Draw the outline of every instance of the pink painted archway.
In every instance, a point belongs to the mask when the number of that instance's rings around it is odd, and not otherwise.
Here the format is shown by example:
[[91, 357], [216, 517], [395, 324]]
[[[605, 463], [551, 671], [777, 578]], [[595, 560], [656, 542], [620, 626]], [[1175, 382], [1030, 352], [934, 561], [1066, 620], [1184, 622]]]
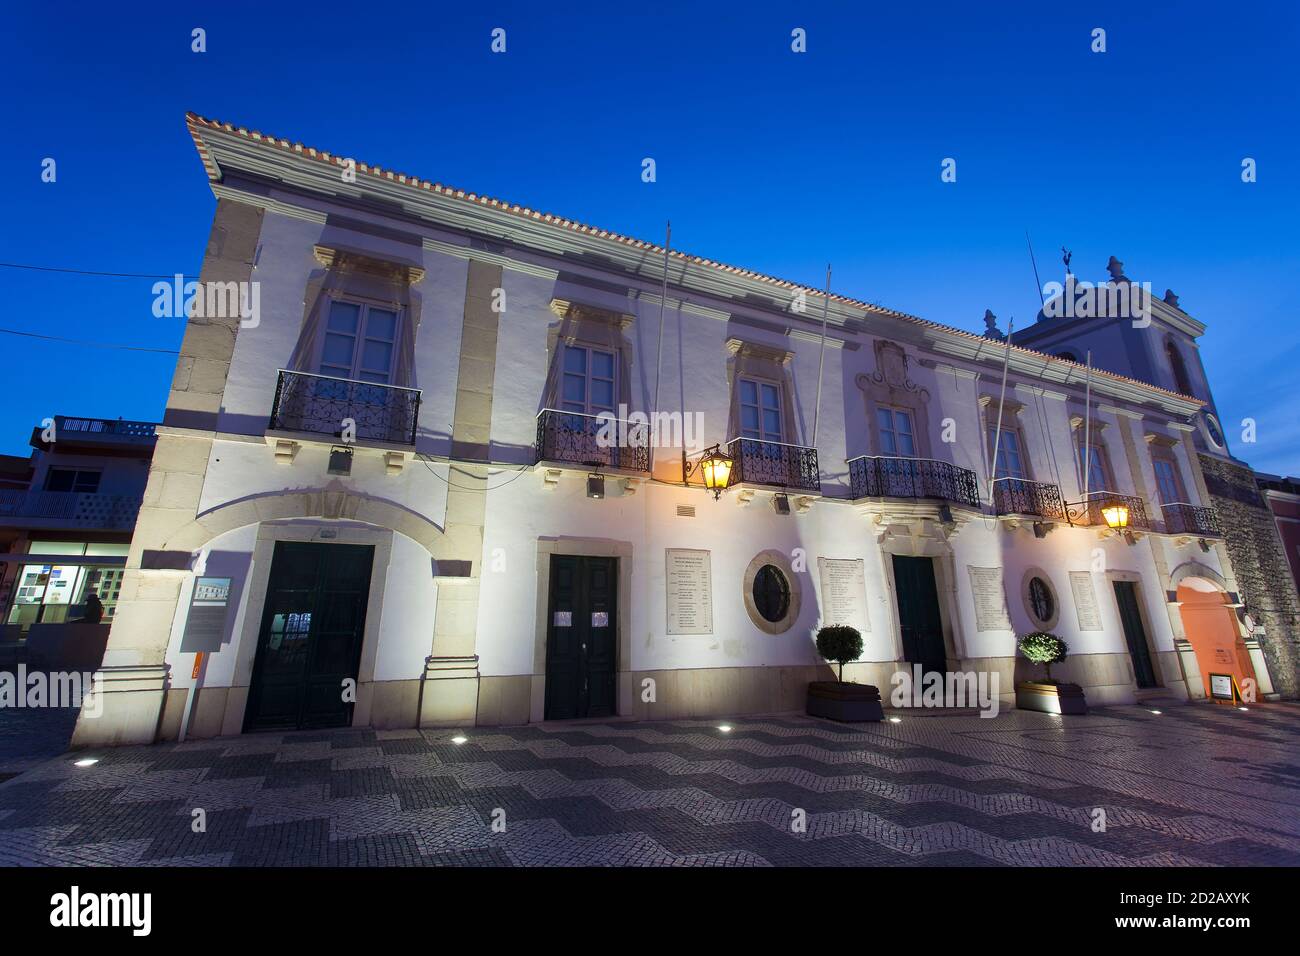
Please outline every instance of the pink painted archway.
[[1226, 605], [1227, 595], [1218, 585], [1206, 578], [1186, 577], [1177, 585], [1177, 593], [1184, 630], [1195, 654], [1206, 697], [1210, 696], [1210, 674], [1231, 674], [1239, 687], [1256, 687], [1254, 669], [1240, 632], [1234, 610]]

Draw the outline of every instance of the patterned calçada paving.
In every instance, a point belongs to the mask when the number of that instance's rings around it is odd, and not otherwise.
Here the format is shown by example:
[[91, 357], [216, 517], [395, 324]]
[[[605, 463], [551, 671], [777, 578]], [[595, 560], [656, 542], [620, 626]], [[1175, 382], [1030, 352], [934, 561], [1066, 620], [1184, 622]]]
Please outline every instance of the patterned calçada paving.
[[1077, 719], [1008, 710], [992, 720], [965, 713], [901, 711], [901, 723], [842, 725], [795, 716], [722, 720], [467, 728], [463, 745], [452, 742], [458, 731], [343, 731], [248, 736], [95, 752], [98, 764], [79, 769], [68, 754], [43, 761], [0, 784], [0, 864], [155, 865], [1057, 865], [1140, 866], [1300, 864], [1300, 705], [1271, 703], [1245, 712], [1205, 705], [1103, 708]]

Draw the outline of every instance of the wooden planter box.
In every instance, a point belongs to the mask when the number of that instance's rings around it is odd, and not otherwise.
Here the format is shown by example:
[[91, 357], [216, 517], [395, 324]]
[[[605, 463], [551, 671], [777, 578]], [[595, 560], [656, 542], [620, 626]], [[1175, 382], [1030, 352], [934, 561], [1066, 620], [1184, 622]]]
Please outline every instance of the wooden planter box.
[[809, 682], [806, 701], [807, 715], [845, 722], [883, 721], [883, 712], [879, 690], [876, 686], [853, 683], [843, 683], [832, 681]]
[[1016, 685], [1016, 705], [1018, 709], [1031, 710], [1052, 714], [1073, 715], [1083, 715], [1087, 713], [1086, 699], [1080, 685], [1069, 683], [1049, 683], [1033, 681], [1027, 681]]

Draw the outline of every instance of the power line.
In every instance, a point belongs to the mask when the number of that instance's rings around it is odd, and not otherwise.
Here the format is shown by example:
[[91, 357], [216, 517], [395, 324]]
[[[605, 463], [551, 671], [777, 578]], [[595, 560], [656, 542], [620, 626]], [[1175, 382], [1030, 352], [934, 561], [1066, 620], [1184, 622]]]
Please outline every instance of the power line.
[[[0, 262], [0, 267], [38, 271], [103, 277], [156, 279], [175, 279], [178, 274], [174, 273], [168, 275], [108, 272], [57, 267], [50, 267], [27, 264]], [[195, 277], [184, 274], [179, 274], [183, 278], [193, 278]]]
[[47, 335], [4, 328], [0, 328], [0, 333], [64, 343], [91, 347], [144, 352], [178, 355], [180, 350], [175, 350], [141, 347], [111, 343], [102, 343]]
[[[433, 469], [427, 458], [418, 454], [417, 457], [434, 476], [452, 488], [465, 491], [494, 491], [506, 486], [516, 480], [529, 470], [530, 466], [524, 465], [517, 469], [512, 477], [494, 487], [488, 487], [485, 479], [483, 488], [468, 487], [453, 482], [439, 474]], [[449, 461], [449, 473], [453, 470]]]

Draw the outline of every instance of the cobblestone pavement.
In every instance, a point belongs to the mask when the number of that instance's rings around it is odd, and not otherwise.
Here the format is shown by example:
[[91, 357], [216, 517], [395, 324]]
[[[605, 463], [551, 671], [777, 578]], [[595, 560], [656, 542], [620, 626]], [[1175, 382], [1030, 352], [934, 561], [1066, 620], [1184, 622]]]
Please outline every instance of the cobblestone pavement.
[[78, 708], [39, 709], [9, 708], [0, 709], [0, 783], [65, 751], [76, 721]]
[[[901, 711], [901, 723], [841, 725], [795, 716], [730, 720], [730, 733], [711, 720], [469, 729], [458, 746], [454, 731], [344, 731], [263, 735], [101, 751], [93, 767], [76, 768], [67, 755], [43, 762], [0, 784], [0, 864], [173, 865], [1143, 865], [1300, 865], [1300, 706], [1289, 703], [1234, 709], [1168, 704], [1160, 716], [1140, 707], [1115, 707], [1068, 719], [1014, 710], [988, 720], [973, 715]], [[206, 831], [192, 832], [196, 809], [204, 810]], [[1094, 830], [1097, 809], [1105, 811], [1105, 832]]]

